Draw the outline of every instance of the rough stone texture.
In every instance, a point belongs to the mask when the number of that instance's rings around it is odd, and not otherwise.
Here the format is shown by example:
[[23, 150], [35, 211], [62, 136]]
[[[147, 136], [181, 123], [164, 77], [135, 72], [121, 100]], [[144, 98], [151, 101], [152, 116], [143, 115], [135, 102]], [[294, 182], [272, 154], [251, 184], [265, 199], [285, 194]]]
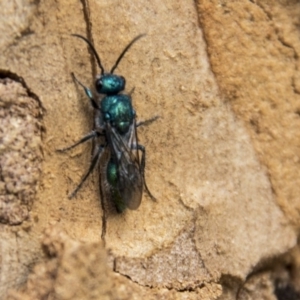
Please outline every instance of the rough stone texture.
[[250, 1], [206, 1], [198, 0], [198, 8], [200, 13], [200, 21], [203, 26], [210, 62], [224, 100], [229, 102], [235, 113], [242, 120], [248, 130], [254, 147], [261, 163], [267, 167], [269, 178], [276, 200], [291, 221], [298, 226], [300, 225], [299, 217], [300, 201], [298, 196], [300, 192], [299, 164], [300, 138], [300, 120], [299, 116], [300, 84], [299, 70], [300, 66], [299, 55], [300, 48], [299, 29], [300, 19], [299, 21], [300, 5], [299, 1], [276, 1], [272, 0]]
[[258, 299], [283, 300], [287, 299], [296, 300], [300, 298], [299, 287], [299, 247], [296, 247], [286, 254], [270, 262], [261, 270], [250, 275], [242, 286], [237, 290], [236, 297], [237, 300], [244, 299], [250, 300]]
[[0, 222], [15, 225], [22, 223], [28, 217], [36, 192], [41, 169], [41, 125], [40, 121], [41, 115], [41, 109], [37, 101], [29, 96], [26, 90], [21, 84], [10, 79], [0, 79], [0, 183]]
[[185, 230], [175, 239], [173, 244], [145, 259], [137, 258], [129, 258], [123, 257], [115, 259], [115, 271], [120, 273], [129, 275], [132, 280], [146, 286], [175, 288], [179, 290], [193, 290], [207, 282], [211, 279], [198, 251], [193, 240], [194, 234], [194, 227], [189, 230]]
[[[5, 249], [17, 249], [2, 260], [1, 276], [7, 278], [1, 285], [1, 298], [13, 287], [9, 297], [16, 299], [66, 299], [108, 297], [116, 299], [234, 299], [276, 299], [277, 292], [293, 290], [297, 296], [299, 275], [284, 266], [282, 258], [293, 247], [297, 250], [299, 191], [299, 105], [298, 44], [299, 2], [261, 1], [197, 1], [153, 1], [149, 2], [115, 1], [22, 1], [15, 7], [15, 16], [20, 16], [14, 30], [19, 34], [5, 35], [0, 60], [0, 68], [7, 68], [23, 77], [46, 108], [43, 175], [27, 226], [5, 227]], [[106, 240], [107, 258], [100, 239], [102, 214], [99, 200], [98, 175], [91, 176], [72, 202], [67, 197], [88, 167], [91, 151], [89, 145], [83, 145], [65, 154], [56, 154], [55, 149], [68, 145], [90, 131], [93, 125], [93, 113], [81, 88], [76, 87], [70, 76], [71, 71], [85, 84], [92, 86], [96, 68], [84, 43], [68, 35], [77, 32], [94, 41], [106, 69], [110, 69], [126, 44], [135, 36], [146, 31], [147, 36], [134, 45], [125, 56], [115, 73], [126, 76], [128, 92], [135, 86], [133, 98], [139, 121], [157, 115], [161, 117], [148, 127], [139, 128], [139, 139], [147, 148], [146, 180], [158, 202], [153, 202], [146, 195], [138, 210], [108, 217]], [[286, 281], [277, 281], [274, 265], [282, 266], [279, 273], [288, 275]], [[21, 262], [19, 272], [8, 267], [13, 260]], [[295, 259], [291, 260], [290, 266], [297, 266], [298, 251], [293, 250]], [[0, 19], [0, 28], [12, 28]]]
[[7, 299], [11, 300], [62, 299], [158, 299], [215, 299], [221, 292], [212, 291], [210, 284], [207, 284], [200, 288], [193, 291], [183, 291], [177, 294], [175, 290], [159, 289], [152, 289], [143, 287], [130, 281], [126, 278], [115, 273], [108, 267], [107, 262], [106, 253], [101, 242], [96, 242], [87, 244], [72, 240], [56, 226], [51, 226], [46, 232], [42, 242], [48, 257], [47, 262], [35, 266], [33, 272], [29, 276], [27, 282], [19, 292], [10, 291]]

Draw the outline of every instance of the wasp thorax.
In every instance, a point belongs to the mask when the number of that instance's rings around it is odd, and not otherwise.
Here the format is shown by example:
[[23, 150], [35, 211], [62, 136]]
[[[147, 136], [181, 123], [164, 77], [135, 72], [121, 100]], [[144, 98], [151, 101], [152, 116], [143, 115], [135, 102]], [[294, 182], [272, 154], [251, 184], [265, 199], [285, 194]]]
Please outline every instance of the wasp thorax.
[[112, 74], [104, 74], [97, 78], [95, 83], [95, 87], [98, 93], [102, 94], [113, 95], [111, 94], [116, 94], [125, 89], [125, 82], [126, 84], [125, 77]]
[[135, 117], [135, 112], [132, 107], [131, 100], [130, 96], [123, 94], [118, 94], [116, 95], [111, 95], [107, 96], [102, 99], [100, 108], [105, 121], [108, 122], [116, 128], [120, 134], [124, 134], [128, 131], [131, 124], [132, 124]]

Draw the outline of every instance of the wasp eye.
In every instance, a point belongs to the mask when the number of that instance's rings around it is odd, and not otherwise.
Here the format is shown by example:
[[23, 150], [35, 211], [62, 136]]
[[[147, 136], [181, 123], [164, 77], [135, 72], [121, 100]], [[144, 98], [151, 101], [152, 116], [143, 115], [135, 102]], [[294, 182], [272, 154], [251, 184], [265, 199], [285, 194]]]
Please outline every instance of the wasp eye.
[[125, 87], [126, 81], [124, 77], [122, 76], [119, 77], [122, 79], [124, 87]]
[[95, 87], [98, 93], [101, 93], [103, 85], [102, 80], [103, 79], [97, 79], [95, 83]]

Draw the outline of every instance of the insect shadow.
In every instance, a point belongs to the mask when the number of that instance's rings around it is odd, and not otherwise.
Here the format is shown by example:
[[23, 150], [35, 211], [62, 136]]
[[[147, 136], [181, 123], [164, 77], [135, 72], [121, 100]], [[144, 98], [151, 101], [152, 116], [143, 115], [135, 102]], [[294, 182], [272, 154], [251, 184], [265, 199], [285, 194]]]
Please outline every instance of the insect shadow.
[[[145, 179], [146, 150], [144, 146], [138, 143], [137, 131], [137, 127], [149, 124], [160, 117], [156, 116], [146, 121], [137, 123], [136, 118], [136, 113], [132, 105], [131, 93], [127, 94], [121, 93], [125, 88], [126, 82], [125, 77], [113, 74], [123, 57], [133, 44], [145, 35], [143, 34], [136, 37], [126, 46], [116, 61], [110, 72], [106, 73], [103, 67], [99, 56], [92, 43], [86, 38], [77, 34], [72, 34], [72, 36], [79, 38], [86, 42], [94, 55], [101, 72], [95, 79], [95, 85], [96, 95], [93, 95], [92, 91], [84, 85], [72, 74], [74, 81], [78, 83], [84, 90], [95, 112], [94, 125], [94, 129], [74, 144], [64, 148], [58, 149], [59, 152], [64, 152], [74, 148], [79, 145], [90, 140], [94, 141], [94, 147], [90, 165], [87, 171], [75, 189], [69, 196], [70, 199], [74, 197], [95, 168], [100, 164], [100, 181], [101, 201], [103, 210], [102, 231], [102, 239], [104, 239], [106, 231], [106, 211], [107, 203], [113, 204], [116, 212], [121, 213], [127, 208], [134, 210], [138, 208], [141, 202], [143, 190], [144, 189], [152, 200], [156, 200], [148, 188]], [[105, 161], [103, 162], [104, 153], [106, 153]], [[138, 155], [141, 151], [141, 157]]]

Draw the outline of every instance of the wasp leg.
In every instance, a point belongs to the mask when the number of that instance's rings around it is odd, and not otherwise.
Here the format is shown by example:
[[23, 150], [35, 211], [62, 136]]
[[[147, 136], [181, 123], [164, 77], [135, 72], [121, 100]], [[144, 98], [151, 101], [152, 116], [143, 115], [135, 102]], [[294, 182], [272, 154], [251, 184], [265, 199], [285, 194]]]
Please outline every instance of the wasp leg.
[[92, 105], [94, 109], [99, 109], [99, 107], [96, 101], [94, 100], [91, 90], [85, 86], [78, 80], [74, 74], [75, 73], [71, 73], [72, 76], [74, 81], [78, 83], [81, 87], [82, 86], [87, 96], [90, 100], [91, 104]]
[[141, 151], [142, 151], [141, 166], [141, 171], [144, 181], [144, 183], [145, 189], [147, 193], [153, 201], [156, 201], [156, 199], [152, 194], [147, 186], [145, 178], [145, 169], [146, 153], [145, 147], [142, 145], [138, 144], [134, 147], [137, 149]]
[[128, 94], [130, 96], [130, 100], [131, 100], [131, 96], [134, 92], [135, 91], [135, 87], [133, 87]]
[[92, 131], [92, 132], [88, 134], [79, 140], [79, 141], [72, 145], [64, 148], [58, 149], [55, 150], [59, 152], [64, 152], [69, 150], [89, 140], [90, 139], [97, 137], [102, 135], [102, 134], [96, 131]]
[[100, 158], [102, 152], [104, 148], [103, 146], [99, 146], [99, 148], [95, 155], [93, 157], [89, 168], [87, 172], [83, 177], [78, 185], [74, 191], [69, 195], [69, 199], [73, 198], [86, 180], [91, 173], [95, 168], [97, 165]]
[[136, 127], [142, 126], [146, 125], [147, 126], [151, 124], [151, 123], [155, 121], [159, 118], [161, 117], [159, 116], [155, 116], [147, 120], [138, 122], [136, 123]]
[[[105, 206], [106, 205], [102, 205], [102, 209], [103, 213], [102, 218], [102, 228], [101, 239], [103, 240], [104, 244], [105, 247], [105, 238], [106, 234], [107, 222], [107, 212]], [[101, 196], [101, 201], [103, 201], [102, 198]]]

